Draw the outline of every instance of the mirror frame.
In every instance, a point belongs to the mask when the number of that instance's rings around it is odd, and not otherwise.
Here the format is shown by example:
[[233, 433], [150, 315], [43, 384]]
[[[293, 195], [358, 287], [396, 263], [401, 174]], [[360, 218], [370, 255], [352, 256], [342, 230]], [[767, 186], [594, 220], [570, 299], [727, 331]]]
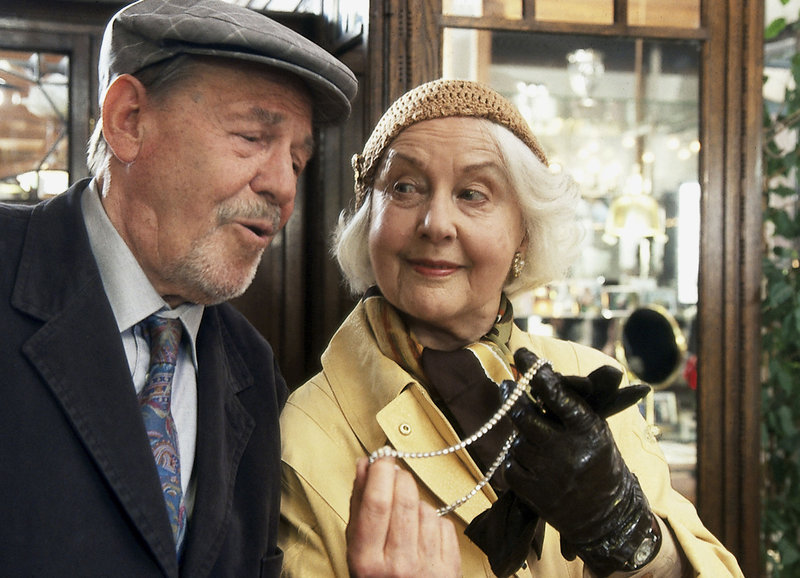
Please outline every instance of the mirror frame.
[[[651, 303], [635, 308], [621, 323], [618, 337], [615, 343], [615, 356], [636, 380], [643, 381], [657, 391], [670, 386], [682, 369], [687, 351], [687, 344], [686, 339], [676, 320], [666, 308], [657, 304]], [[626, 330], [630, 325], [635, 315], [641, 316], [643, 314], [660, 316], [662, 326], [668, 329], [670, 339], [675, 351], [675, 363], [670, 369], [668, 375], [657, 382], [650, 381], [643, 378], [632, 365], [630, 353], [626, 347]]]
[[[736, 556], [746, 576], [760, 576], [760, 368], [761, 194], [761, 146], [764, 3], [744, 0], [701, 0], [701, 27], [693, 30], [626, 26], [627, 0], [614, 0], [614, 24], [586, 25], [560, 23], [513, 24], [513, 29], [539, 33], [608, 35], [651, 38], [689, 38], [701, 41], [700, 131], [702, 147], [699, 173], [702, 187], [698, 330], [698, 446], [697, 489], [698, 511], [705, 524]], [[508, 21], [489, 16], [477, 19], [441, 15], [441, 0], [371, 0], [369, 29], [366, 119], [373, 125], [391, 102], [412, 87], [441, 76], [441, 29], [447, 26], [489, 29], [510, 27]], [[523, 0], [523, 11], [533, 13], [534, 0]]]

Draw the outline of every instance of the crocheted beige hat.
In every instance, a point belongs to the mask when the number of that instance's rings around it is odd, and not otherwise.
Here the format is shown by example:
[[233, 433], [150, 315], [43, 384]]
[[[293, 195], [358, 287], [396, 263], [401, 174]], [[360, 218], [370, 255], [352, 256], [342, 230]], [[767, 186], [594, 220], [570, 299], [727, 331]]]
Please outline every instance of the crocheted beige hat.
[[373, 182], [377, 166], [385, 150], [399, 133], [417, 122], [446, 117], [467, 117], [484, 118], [507, 128], [528, 146], [538, 159], [547, 165], [548, 161], [527, 122], [512, 103], [494, 90], [483, 84], [473, 81], [440, 79], [423, 84], [409, 91], [394, 102], [381, 118], [366, 143], [363, 152], [353, 156], [352, 161], [355, 177], [356, 208], [360, 207], [364, 201], [367, 189]]

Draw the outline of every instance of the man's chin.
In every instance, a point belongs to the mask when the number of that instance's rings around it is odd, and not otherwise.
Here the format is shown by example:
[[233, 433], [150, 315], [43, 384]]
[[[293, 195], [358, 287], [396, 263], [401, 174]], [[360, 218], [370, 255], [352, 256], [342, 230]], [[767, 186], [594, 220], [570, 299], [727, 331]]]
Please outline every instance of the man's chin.
[[204, 305], [215, 305], [226, 302], [243, 295], [253, 282], [260, 261], [235, 275], [232, 275], [233, 269], [222, 267], [215, 267], [213, 271], [209, 268], [205, 268], [201, 271], [195, 271], [192, 289], [188, 296], [192, 302]]

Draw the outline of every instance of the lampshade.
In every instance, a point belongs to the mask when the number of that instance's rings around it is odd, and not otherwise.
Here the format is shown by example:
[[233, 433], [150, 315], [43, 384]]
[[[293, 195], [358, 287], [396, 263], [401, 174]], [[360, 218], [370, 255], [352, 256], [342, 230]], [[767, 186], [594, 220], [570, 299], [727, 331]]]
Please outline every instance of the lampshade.
[[665, 226], [663, 214], [657, 201], [652, 196], [645, 194], [624, 194], [617, 197], [612, 201], [607, 214], [604, 233], [617, 237], [627, 236], [636, 238], [661, 237], [665, 234]]

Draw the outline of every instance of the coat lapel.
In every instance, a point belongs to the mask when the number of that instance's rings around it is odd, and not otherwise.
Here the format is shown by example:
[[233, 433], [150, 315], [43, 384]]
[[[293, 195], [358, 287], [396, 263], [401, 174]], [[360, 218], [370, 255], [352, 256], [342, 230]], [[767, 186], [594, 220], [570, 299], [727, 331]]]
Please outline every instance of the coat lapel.
[[43, 321], [42, 328], [23, 346], [23, 352], [37, 369], [57, 399], [83, 445], [131, 521], [160, 563], [166, 575], [177, 576], [177, 563], [159, 482], [118, 331], [91, 253], [80, 209], [80, 194], [87, 183], [83, 182], [52, 201], [36, 208], [32, 217], [12, 301], [14, 306]]
[[99, 307], [97, 298], [79, 298], [60, 315], [45, 325], [24, 347], [24, 352], [38, 369], [61, 404], [88, 452], [133, 523], [158, 559], [166, 575], [177, 576], [177, 563], [172, 537], [157, 473], [119, 336], [87, 327], [85, 318], [102, 319], [111, 315], [104, 300]]
[[[405, 452], [431, 452], [451, 446], [459, 442], [457, 435], [419, 385], [413, 384], [378, 413], [377, 419], [391, 445], [397, 450]], [[465, 449], [459, 452], [435, 457], [405, 459], [405, 462], [423, 484], [434, 493], [444, 506], [449, 506], [470, 493], [483, 475]], [[453, 512], [468, 524], [476, 515], [490, 507], [497, 496], [488, 484]]]
[[[338, 331], [323, 357], [323, 366], [335, 396], [355, 433], [369, 454], [388, 442], [398, 450], [412, 452], [427, 452], [445, 448], [460, 441], [456, 433], [421, 386], [394, 362], [383, 356], [371, 336], [371, 331], [364, 315], [363, 304], [359, 304]], [[472, 490], [483, 475], [465, 450], [458, 453], [440, 457], [407, 459], [406, 463], [419, 479], [438, 499], [441, 506], [448, 506]], [[454, 512], [467, 523], [476, 515], [490, 506], [496, 498], [494, 491], [488, 485]], [[359, 358], [359, 363], [335, 363], [336, 359], [351, 359]], [[357, 383], [369, 384], [369, 393], [352, 386]]]
[[[230, 524], [234, 491], [239, 463], [255, 426], [255, 421], [239, 400], [236, 395], [253, 384], [254, 378], [247, 370], [244, 362], [224, 338], [224, 332], [216, 308], [206, 308], [197, 341], [197, 355], [199, 363], [197, 388], [198, 394], [197, 453], [195, 459], [195, 479], [198, 480], [195, 507], [189, 523], [186, 548], [182, 572], [188, 576], [205, 576], [210, 572], [222, 546]], [[255, 483], [270, 483], [267, 479]]]

